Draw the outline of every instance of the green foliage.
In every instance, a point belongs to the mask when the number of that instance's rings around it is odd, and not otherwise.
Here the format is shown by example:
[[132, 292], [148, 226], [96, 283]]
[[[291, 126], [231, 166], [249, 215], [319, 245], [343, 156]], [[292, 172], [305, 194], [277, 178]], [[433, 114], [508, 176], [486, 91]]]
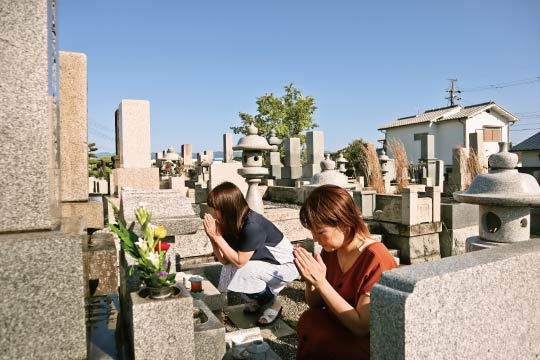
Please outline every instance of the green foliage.
[[352, 141], [348, 146], [338, 151], [337, 154], [342, 153], [344, 157], [348, 160], [347, 167], [354, 169], [355, 173], [359, 175], [361, 172], [361, 165], [362, 151], [361, 147], [365, 147], [365, 143], [363, 139], [357, 139]]
[[88, 143], [88, 175], [98, 178], [108, 178], [112, 170], [113, 164], [111, 156], [103, 156], [98, 159], [95, 153], [98, 149], [95, 143]]
[[166, 230], [161, 226], [157, 228], [150, 223], [151, 215], [143, 205], [136, 209], [136, 218], [142, 234], [142, 238], [137, 236], [133, 231], [134, 223], [128, 229], [119, 215], [119, 210], [112, 201], [110, 203], [113, 209], [115, 219], [118, 224], [108, 224], [109, 228], [120, 238], [122, 251], [123, 250], [138, 262], [139, 276], [142, 282], [148, 286], [155, 287], [166, 287], [174, 285], [175, 281], [175, 274], [170, 272], [171, 263], [167, 258], [166, 252], [169, 247], [164, 248], [161, 241], [167, 234]]
[[317, 108], [313, 97], [309, 96], [303, 96], [301, 92], [292, 83], [284, 87], [286, 94], [278, 98], [273, 93], [267, 94], [257, 98], [256, 102], [258, 106], [256, 115], [240, 112], [239, 116], [242, 122], [241, 126], [232, 126], [231, 129], [235, 134], [247, 134], [247, 129], [250, 124], [254, 124], [259, 130], [259, 135], [267, 138], [272, 127], [276, 130], [276, 136], [281, 139], [293, 137], [299, 137], [303, 145], [305, 141], [305, 132], [313, 129], [319, 126], [313, 121], [313, 114]]

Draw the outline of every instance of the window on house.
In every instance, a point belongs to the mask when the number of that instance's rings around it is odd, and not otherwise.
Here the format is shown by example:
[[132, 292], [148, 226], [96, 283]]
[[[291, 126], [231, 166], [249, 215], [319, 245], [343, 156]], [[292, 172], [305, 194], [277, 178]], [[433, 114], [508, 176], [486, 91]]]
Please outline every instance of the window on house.
[[484, 135], [484, 141], [487, 142], [498, 142], [502, 141], [502, 128], [485, 128], [483, 129]]

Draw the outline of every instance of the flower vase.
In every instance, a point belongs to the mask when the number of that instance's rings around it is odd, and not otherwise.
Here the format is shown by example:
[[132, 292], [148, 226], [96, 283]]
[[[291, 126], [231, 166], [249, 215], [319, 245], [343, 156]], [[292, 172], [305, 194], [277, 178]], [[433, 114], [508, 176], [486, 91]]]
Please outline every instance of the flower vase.
[[174, 286], [164, 287], [155, 287], [145, 286], [148, 291], [148, 296], [153, 299], [164, 299], [169, 297], [174, 294]]

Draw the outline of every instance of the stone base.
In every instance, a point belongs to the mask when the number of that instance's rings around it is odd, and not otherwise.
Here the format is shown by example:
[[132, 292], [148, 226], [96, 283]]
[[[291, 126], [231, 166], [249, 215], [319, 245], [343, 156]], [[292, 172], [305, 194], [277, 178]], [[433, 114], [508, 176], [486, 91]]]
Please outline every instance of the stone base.
[[282, 179], [295, 179], [302, 178], [302, 167], [300, 166], [296, 166], [292, 167], [288, 166], [284, 166], [281, 170], [281, 175]]
[[201, 300], [194, 300], [194, 315], [199, 317], [201, 323], [196, 323], [194, 326], [194, 346], [195, 344], [194, 355], [194, 359], [215, 360], [221, 360], [225, 355], [226, 350], [225, 331], [225, 327], [216, 317], [208, 307]]
[[407, 225], [398, 223], [388, 222], [366, 219], [366, 223], [367, 223], [370, 230], [376, 233], [395, 235], [410, 237], [442, 232], [442, 222], [437, 222], [425, 223], [413, 225]]
[[181, 295], [160, 300], [149, 299], [140, 297], [136, 292], [131, 293], [131, 306], [125, 314], [129, 328], [128, 332], [132, 337], [132, 359], [179, 359], [194, 360], [195, 349], [193, 315], [193, 300], [183, 285], [177, 284], [181, 289]]
[[487, 241], [482, 239], [478, 236], [474, 236], [467, 239], [466, 238], [465, 245], [465, 252], [471, 252], [475, 251], [488, 249], [496, 247], [508, 245], [513, 243], [502, 243]]
[[189, 188], [187, 194], [187, 196], [192, 203], [198, 204], [206, 202], [208, 197], [208, 189], [206, 188]]
[[433, 260], [440, 259], [439, 233], [433, 233], [417, 236], [411, 236], [387, 235], [385, 242], [388, 248], [390, 248], [399, 250], [400, 259], [400, 263], [405, 264], [414, 264]]
[[68, 235], [54, 231], [44, 232], [10, 234], [0, 235], [0, 251], [3, 255], [0, 259], [0, 281], [2, 289], [0, 312], [0, 348], [3, 349], [1, 357], [7, 359], [35, 359], [39, 358], [58, 359], [82, 359], [87, 357], [83, 280], [81, 235]]
[[479, 232], [478, 225], [457, 229], [444, 229], [439, 233], [439, 237], [441, 257], [446, 257], [464, 254], [466, 252], [465, 248], [465, 244], [467, 239], [473, 237], [478, 236]]
[[311, 179], [313, 176], [314, 175], [321, 172], [321, 168], [320, 164], [304, 164], [302, 168], [302, 177]]
[[95, 296], [112, 294], [118, 292], [118, 263], [117, 254], [112, 233], [101, 232], [97, 232], [91, 235], [90, 246], [84, 243], [83, 250], [84, 271], [85, 273], [85, 296]]
[[112, 187], [111, 191], [115, 194], [120, 194], [122, 188], [127, 187], [138, 190], [158, 190], [160, 185], [159, 174], [159, 168], [118, 168], [112, 170], [113, 178]]
[[[269, 186], [266, 192], [265, 199], [270, 201], [281, 202], [296, 204], [302, 204], [304, 200], [304, 193], [303, 189], [299, 188], [292, 187], [286, 186]], [[287, 180], [276, 180], [276, 183], [281, 183]]]

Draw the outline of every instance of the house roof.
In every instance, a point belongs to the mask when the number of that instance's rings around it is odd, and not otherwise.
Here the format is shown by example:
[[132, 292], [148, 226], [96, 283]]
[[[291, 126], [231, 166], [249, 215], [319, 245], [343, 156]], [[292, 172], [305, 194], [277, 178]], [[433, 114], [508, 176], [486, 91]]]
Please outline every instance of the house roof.
[[464, 107], [457, 105], [447, 107], [428, 110], [423, 113], [418, 115], [400, 118], [378, 129], [383, 130], [404, 126], [429, 122], [430, 123], [450, 120], [467, 119], [487, 110], [494, 110], [512, 122], [518, 121], [518, 118], [500, 106], [493, 102], [488, 102], [484, 103]]
[[517, 145], [512, 147], [511, 152], [524, 151], [529, 151], [540, 150], [540, 132], [539, 132], [534, 135], [528, 138], [522, 142]]

